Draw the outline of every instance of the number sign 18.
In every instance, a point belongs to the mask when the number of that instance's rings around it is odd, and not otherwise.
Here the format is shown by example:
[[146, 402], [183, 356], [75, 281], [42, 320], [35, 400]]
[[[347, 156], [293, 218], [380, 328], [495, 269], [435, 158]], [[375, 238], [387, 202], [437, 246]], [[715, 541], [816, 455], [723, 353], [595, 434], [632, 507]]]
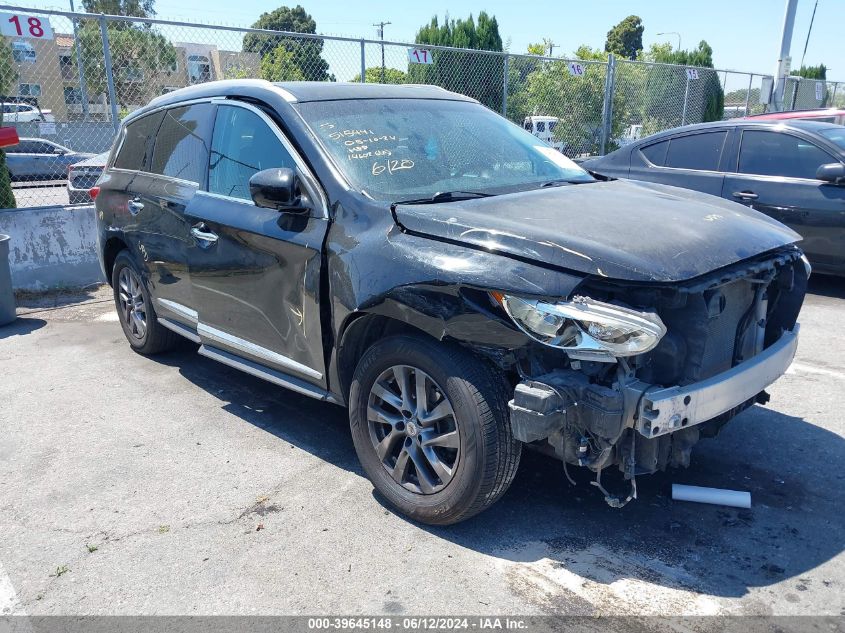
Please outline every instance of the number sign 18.
[[3, 36], [29, 38], [45, 40], [51, 40], [54, 36], [48, 17], [39, 17], [20, 14], [0, 13], [0, 32]]
[[409, 63], [432, 64], [433, 62], [432, 55], [430, 51], [426, 49], [408, 49], [408, 53]]

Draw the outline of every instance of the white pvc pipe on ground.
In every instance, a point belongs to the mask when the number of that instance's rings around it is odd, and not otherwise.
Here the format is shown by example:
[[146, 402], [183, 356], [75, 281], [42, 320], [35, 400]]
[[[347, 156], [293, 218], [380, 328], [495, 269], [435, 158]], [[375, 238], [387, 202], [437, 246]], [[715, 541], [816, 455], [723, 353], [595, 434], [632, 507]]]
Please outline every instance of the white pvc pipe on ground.
[[693, 486], [678, 484], [672, 484], [672, 499], [677, 500], [745, 508], [751, 508], [751, 496], [749, 492]]

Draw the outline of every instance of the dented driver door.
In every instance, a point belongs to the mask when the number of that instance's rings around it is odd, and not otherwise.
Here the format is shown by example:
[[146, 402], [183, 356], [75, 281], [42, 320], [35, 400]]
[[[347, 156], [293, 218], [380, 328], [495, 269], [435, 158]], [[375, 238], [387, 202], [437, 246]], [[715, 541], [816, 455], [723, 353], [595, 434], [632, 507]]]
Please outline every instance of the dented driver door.
[[303, 186], [303, 197], [307, 199], [308, 210], [300, 214], [255, 206], [249, 194], [248, 179], [258, 171], [272, 167], [288, 167], [299, 170], [304, 166], [273, 122], [261, 110], [249, 105], [230, 103], [219, 105], [210, 152], [208, 188], [194, 197], [187, 211], [192, 227], [193, 243], [189, 251], [193, 298], [198, 314], [197, 332], [204, 346], [213, 348], [321, 387], [326, 385], [321, 335], [319, 306], [321, 251], [328, 224], [323, 197], [314, 180]]

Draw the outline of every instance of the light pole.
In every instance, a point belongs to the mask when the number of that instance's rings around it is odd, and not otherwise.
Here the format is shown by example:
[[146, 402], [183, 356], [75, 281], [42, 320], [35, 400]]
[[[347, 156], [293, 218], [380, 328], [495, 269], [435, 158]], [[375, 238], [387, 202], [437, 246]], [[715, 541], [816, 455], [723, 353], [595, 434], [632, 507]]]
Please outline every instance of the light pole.
[[786, 79], [789, 74], [789, 67], [791, 61], [789, 57], [795, 17], [797, 5], [797, 0], [786, 0], [786, 4], [781, 39], [780, 49], [776, 71], [774, 79], [774, 88], [770, 103], [774, 111], [782, 111], [784, 106], [783, 101]]
[[677, 50], [681, 50], [681, 34], [677, 32], [663, 32], [655, 34], [659, 36], [666, 35], [676, 35], [678, 38], [678, 45]]

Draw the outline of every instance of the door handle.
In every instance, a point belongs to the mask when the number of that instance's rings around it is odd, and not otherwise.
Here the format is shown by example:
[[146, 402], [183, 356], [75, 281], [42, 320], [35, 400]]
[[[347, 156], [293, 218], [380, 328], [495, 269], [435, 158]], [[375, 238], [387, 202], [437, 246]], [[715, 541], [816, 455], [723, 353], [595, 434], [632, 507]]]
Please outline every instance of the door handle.
[[732, 193], [733, 197], [738, 198], [744, 200], [755, 200], [759, 197], [756, 193], [749, 191], [741, 191]]
[[218, 235], [210, 231], [204, 222], [199, 222], [191, 228], [190, 232], [193, 237], [198, 240], [205, 243], [206, 246], [210, 246], [218, 241]]
[[134, 198], [127, 203], [127, 207], [130, 214], [134, 216], [138, 214], [144, 207], [144, 205], [139, 198]]

